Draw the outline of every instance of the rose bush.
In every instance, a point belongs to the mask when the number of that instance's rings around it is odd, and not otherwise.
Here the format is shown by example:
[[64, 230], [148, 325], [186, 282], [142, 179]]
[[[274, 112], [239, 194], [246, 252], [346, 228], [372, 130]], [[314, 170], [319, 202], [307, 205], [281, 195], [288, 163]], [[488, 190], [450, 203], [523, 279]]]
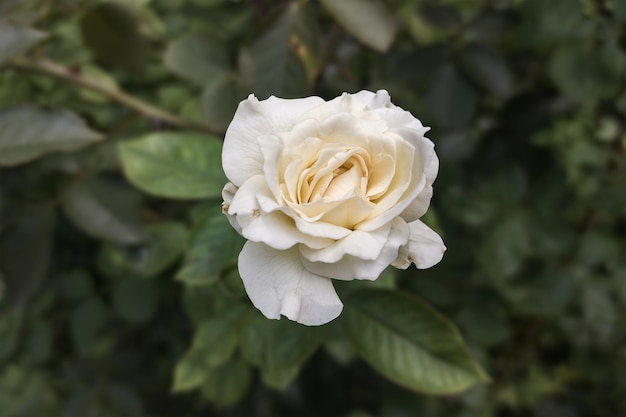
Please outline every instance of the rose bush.
[[337, 318], [343, 306], [333, 287], [330, 279], [347, 280], [357, 279], [374, 280], [389, 265], [405, 269], [412, 263], [421, 269], [430, 267], [440, 261], [446, 248], [440, 236], [418, 219], [427, 211], [439, 165], [433, 143], [423, 135], [429, 130], [408, 112], [392, 104], [388, 92], [381, 90], [375, 93], [367, 91], [343, 95], [327, 102], [320, 98], [284, 99], [273, 97], [260, 101], [253, 95], [241, 102], [226, 133], [222, 156], [223, 169], [229, 181], [223, 189], [223, 210], [236, 230], [248, 240], [239, 256], [239, 271], [251, 301], [266, 317], [277, 319], [282, 315], [306, 325], [320, 325]]

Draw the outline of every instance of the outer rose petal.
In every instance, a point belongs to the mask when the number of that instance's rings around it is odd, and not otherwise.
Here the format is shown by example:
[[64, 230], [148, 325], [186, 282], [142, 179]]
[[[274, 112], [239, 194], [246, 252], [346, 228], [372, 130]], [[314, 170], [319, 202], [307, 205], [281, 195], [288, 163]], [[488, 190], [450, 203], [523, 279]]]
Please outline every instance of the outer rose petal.
[[337, 262], [346, 255], [351, 255], [364, 260], [374, 260], [378, 258], [386, 244], [391, 230], [391, 224], [387, 224], [371, 232], [365, 232], [358, 230], [354, 230], [347, 236], [334, 242], [325, 248], [321, 249], [314, 249], [303, 246], [300, 247], [301, 254], [308, 260], [312, 262], [318, 262], [333, 263]]
[[332, 244], [332, 239], [316, 237], [301, 232], [297, 229], [294, 221], [281, 211], [265, 212], [259, 200], [264, 198], [271, 201], [272, 195], [262, 175], [257, 175], [245, 182], [237, 191], [229, 204], [227, 213], [229, 217], [234, 216], [238, 226], [238, 231], [246, 238], [256, 242], [263, 242], [276, 249], [287, 249], [299, 243], [303, 243], [313, 248], [322, 248]]
[[409, 242], [399, 250], [398, 258], [391, 264], [395, 267], [405, 269], [413, 262], [418, 269], [427, 269], [440, 262], [446, 249], [446, 248], [440, 236], [421, 221], [417, 220], [408, 224], [410, 231]]
[[418, 219], [424, 215], [428, 210], [433, 193], [433, 187], [427, 184], [420, 194], [408, 205], [401, 215], [404, 220], [408, 222], [412, 222]]
[[409, 237], [409, 228], [405, 221], [399, 217], [393, 220], [391, 230], [387, 240], [378, 257], [373, 260], [365, 260], [361, 258], [349, 255], [345, 255], [337, 262], [332, 263], [316, 262], [311, 262], [303, 256], [302, 261], [305, 267], [310, 271], [316, 274], [336, 279], [345, 280], [361, 279], [366, 280], [376, 280], [382, 271], [393, 262], [398, 256], [399, 250], [402, 246], [406, 245]]
[[259, 136], [284, 132], [288, 132], [299, 119], [302, 114], [324, 103], [324, 100], [318, 97], [311, 97], [299, 99], [282, 99], [272, 96], [266, 100], [260, 101], [253, 95], [249, 95], [248, 99], [241, 102], [226, 133], [222, 155], [222, 163], [224, 171], [229, 180], [239, 187], [248, 179], [259, 174], [263, 174], [263, 158], [257, 140]]
[[420, 133], [422, 135], [429, 131], [430, 127], [424, 127], [419, 119], [415, 118], [412, 114], [397, 107], [391, 108], [379, 108], [375, 109], [375, 113], [382, 119], [386, 121], [389, 128], [392, 129], [403, 127], [413, 129]]
[[236, 216], [228, 214], [228, 211], [231, 203], [237, 190], [236, 186], [229, 181], [224, 187], [222, 191], [223, 204], [222, 205], [222, 212], [227, 216], [229, 223], [240, 235], [242, 231], [240, 226], [236, 219]]
[[346, 112], [357, 116], [362, 119], [369, 117], [375, 119], [379, 119], [373, 112], [368, 115], [364, 114], [374, 109], [385, 108], [395, 108], [396, 106], [391, 103], [389, 93], [384, 90], [379, 90], [375, 93], [365, 90], [352, 94], [345, 93], [329, 101], [307, 113], [305, 117], [310, 117], [319, 120], [323, 120], [331, 116]]
[[424, 215], [428, 209], [433, 193], [432, 185], [436, 178], [439, 167], [439, 160], [434, 151], [425, 169], [426, 182], [426, 186], [422, 192], [417, 197], [404, 211], [401, 215], [408, 222], [412, 222], [418, 219]]
[[332, 285], [330, 279], [317, 275], [305, 269], [301, 262], [298, 250], [294, 249], [279, 251], [262, 244], [248, 241], [239, 256], [238, 267], [247, 293], [253, 304], [268, 318], [279, 319], [281, 314], [294, 321], [307, 325], [319, 325], [327, 323], [334, 319], [341, 313], [343, 306]]

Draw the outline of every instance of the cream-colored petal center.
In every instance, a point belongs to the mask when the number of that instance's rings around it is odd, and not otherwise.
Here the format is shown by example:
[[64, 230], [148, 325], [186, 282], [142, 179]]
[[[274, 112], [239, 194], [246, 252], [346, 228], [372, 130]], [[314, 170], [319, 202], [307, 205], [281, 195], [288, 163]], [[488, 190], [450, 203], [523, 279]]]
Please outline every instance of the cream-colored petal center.
[[338, 148], [334, 146], [322, 150], [312, 164], [301, 172], [297, 181], [296, 202], [300, 204], [310, 203], [322, 198], [329, 200], [335, 200], [341, 198], [356, 187], [364, 194], [367, 188], [371, 162], [368, 154], [362, 148]]
[[333, 178], [325, 189], [321, 189], [312, 197], [317, 198], [322, 197], [333, 200], [340, 198], [356, 188], [365, 193], [367, 186], [369, 170], [362, 155], [356, 155], [351, 158], [343, 165], [333, 171]]

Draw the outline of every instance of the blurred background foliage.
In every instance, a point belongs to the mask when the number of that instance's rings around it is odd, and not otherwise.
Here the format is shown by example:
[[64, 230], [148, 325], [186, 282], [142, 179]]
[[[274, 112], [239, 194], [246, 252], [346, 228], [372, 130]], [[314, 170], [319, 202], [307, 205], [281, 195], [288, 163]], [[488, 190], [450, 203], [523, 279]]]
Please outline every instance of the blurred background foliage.
[[[319, 1], [279, 0], [0, 0], [0, 413], [3, 417], [32, 416], [190, 417], [211, 416], [451, 416], [601, 416], [626, 414], [626, 82], [626, 0], [323, 0]], [[234, 263], [243, 240], [233, 233], [219, 209], [219, 192], [224, 180], [219, 165], [220, 141], [202, 139], [222, 136], [240, 100], [252, 92], [261, 98], [318, 95], [328, 99], [347, 91], [388, 89], [394, 101], [428, 125], [442, 163], [432, 206], [425, 220], [443, 234], [448, 250], [441, 264], [429, 270], [387, 271], [375, 285], [418, 294], [454, 322], [492, 381], [443, 398], [409, 391], [387, 380], [358, 358], [342, 327], [335, 323], [318, 329], [262, 319], [247, 300]], [[155, 146], [159, 172], [136, 168], [145, 156], [145, 134]], [[190, 185], [182, 195], [154, 176], [176, 176]], [[186, 140], [188, 153], [176, 155], [168, 148], [172, 135]], [[198, 171], [213, 181], [194, 184]], [[345, 293], [357, 282], [337, 288]], [[207, 164], [195, 157], [205, 152]]]

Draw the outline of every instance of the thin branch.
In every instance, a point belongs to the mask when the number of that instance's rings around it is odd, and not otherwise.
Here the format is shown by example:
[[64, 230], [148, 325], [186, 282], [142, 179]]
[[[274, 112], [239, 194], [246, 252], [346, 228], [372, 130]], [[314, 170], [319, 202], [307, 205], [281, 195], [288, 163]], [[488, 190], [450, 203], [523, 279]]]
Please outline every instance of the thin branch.
[[97, 92], [119, 103], [136, 111], [142, 115], [149, 118], [158, 120], [168, 125], [183, 129], [198, 131], [219, 136], [220, 134], [206, 126], [188, 121], [143, 101], [117, 88], [112, 88], [103, 84], [98, 81], [75, 72], [44, 57], [40, 57], [31, 59], [21, 57], [13, 60], [10, 64], [17, 68], [39, 72]]

